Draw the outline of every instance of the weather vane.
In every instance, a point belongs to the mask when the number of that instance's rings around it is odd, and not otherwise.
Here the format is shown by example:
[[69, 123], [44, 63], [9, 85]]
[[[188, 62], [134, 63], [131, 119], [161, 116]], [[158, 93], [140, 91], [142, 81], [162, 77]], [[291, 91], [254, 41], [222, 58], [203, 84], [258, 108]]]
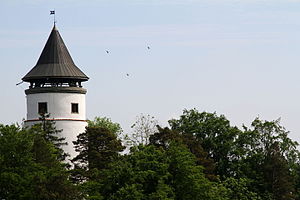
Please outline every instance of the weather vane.
[[54, 15], [54, 26], [56, 23], [55, 14], [55, 10], [51, 10], [50, 13], [50, 15]]

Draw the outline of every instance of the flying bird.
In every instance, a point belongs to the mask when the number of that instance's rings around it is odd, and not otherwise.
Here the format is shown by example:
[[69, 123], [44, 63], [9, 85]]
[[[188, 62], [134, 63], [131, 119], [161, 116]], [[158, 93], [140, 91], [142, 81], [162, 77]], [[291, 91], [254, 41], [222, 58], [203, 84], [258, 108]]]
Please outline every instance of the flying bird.
[[126, 75], [127, 76], [129, 76], [128, 72]]
[[109, 52], [107, 49], [106, 51], [107, 55]]
[[148, 47], [147, 45], [147, 49], [150, 49], [149, 45]]

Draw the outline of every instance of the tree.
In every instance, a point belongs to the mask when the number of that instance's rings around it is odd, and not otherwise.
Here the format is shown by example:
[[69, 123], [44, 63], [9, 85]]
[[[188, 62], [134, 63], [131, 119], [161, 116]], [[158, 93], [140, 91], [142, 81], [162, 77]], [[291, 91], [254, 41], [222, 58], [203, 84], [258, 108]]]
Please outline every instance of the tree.
[[41, 123], [37, 124], [36, 124], [31, 128], [34, 132], [34, 127], [36, 127], [37, 131], [42, 134], [37, 134], [41, 137], [48, 142], [54, 145], [55, 149], [54, 155], [55, 153], [60, 161], [65, 161], [69, 154], [68, 154], [61, 148], [64, 146], [69, 144], [66, 142], [64, 137], [60, 137], [59, 134], [63, 131], [61, 130], [57, 130], [55, 125], [55, 121], [52, 120], [48, 118], [50, 118], [50, 114], [41, 114], [40, 121], [41, 119]]
[[61, 162], [58, 158], [56, 145], [46, 140], [44, 131], [41, 128], [41, 126], [36, 126], [30, 129], [22, 129], [16, 125], [6, 126], [0, 125], [0, 198], [8, 200], [13, 199], [34, 199], [39, 200], [58, 199], [63, 200], [76, 199], [80, 199], [80, 196], [76, 188], [68, 179], [69, 175], [64, 163]]
[[267, 190], [271, 192], [274, 196], [274, 200], [280, 200], [284, 199], [287, 200], [291, 200], [295, 199], [294, 179], [292, 177], [289, 169], [287, 160], [281, 155], [278, 143], [276, 142], [270, 147], [263, 163], [263, 169], [265, 181], [266, 187], [267, 185]]
[[84, 133], [82, 133], [77, 136], [77, 140], [73, 142], [75, 149], [79, 154], [71, 161], [74, 165], [74, 169], [72, 169], [72, 180], [77, 183], [81, 183], [84, 181], [88, 180], [89, 187], [82, 187], [83, 191], [92, 194], [93, 187], [98, 185], [97, 183], [93, 184], [93, 180], [99, 176], [99, 171], [107, 168], [111, 162], [119, 157], [119, 153], [124, 150], [125, 147], [123, 146], [121, 141], [118, 137], [122, 131], [121, 126], [117, 123], [112, 122], [109, 118], [103, 117], [95, 117], [94, 121], [88, 121], [88, 125]]
[[184, 110], [179, 119], [173, 119], [169, 121], [171, 128], [185, 134], [189, 134], [195, 136], [199, 141], [206, 152], [208, 153], [209, 157], [213, 159], [216, 164], [216, 173], [222, 177], [229, 177], [232, 173], [230, 164], [231, 164], [230, 160], [234, 143], [237, 136], [241, 131], [236, 127], [232, 127], [226, 117], [222, 115], [217, 117], [216, 113], [199, 112], [195, 109], [190, 110]]
[[172, 199], [173, 193], [170, 187], [166, 183], [170, 175], [167, 170], [168, 170], [168, 166], [166, 163], [166, 159], [164, 155], [164, 152], [157, 150], [153, 147], [146, 147], [140, 146], [132, 148], [131, 154], [127, 155], [123, 155], [122, 158], [114, 162], [111, 166], [111, 170], [104, 171], [105, 175], [102, 183], [103, 187], [102, 189], [103, 195], [107, 199], [125, 199], [129, 198], [138, 199]]
[[[117, 138], [116, 134], [107, 129], [98, 127], [86, 127], [86, 132], [82, 133], [77, 136], [77, 141], [74, 141], [75, 149], [79, 153], [76, 157], [71, 160], [75, 165], [74, 178], [82, 173], [86, 172], [93, 173], [94, 171], [101, 170], [109, 168], [109, 164], [119, 157], [119, 153], [124, 150], [124, 147], [119, 139]], [[85, 174], [86, 178], [93, 178], [90, 173], [89, 175]], [[75, 171], [79, 169], [83, 169], [80, 171]], [[95, 174], [92, 175], [95, 176]]]
[[198, 139], [194, 136], [190, 134], [181, 133], [175, 130], [172, 130], [166, 127], [167, 128], [162, 128], [158, 126], [158, 131], [154, 134], [150, 136], [150, 144], [167, 149], [172, 142], [175, 142], [186, 145], [192, 154], [193, 153], [196, 158], [196, 163], [204, 167], [204, 172], [206, 177], [210, 180], [217, 180], [217, 176], [214, 174], [215, 166], [213, 160], [208, 157], [208, 153], [204, 151]]
[[80, 195], [75, 185], [72, 184], [69, 180], [69, 173], [67, 169], [70, 165], [68, 163], [64, 162], [67, 155], [61, 147], [68, 144], [64, 142], [65, 138], [58, 137], [58, 135], [62, 130], [56, 130], [55, 122], [51, 120], [47, 120], [46, 116], [42, 116], [42, 123], [35, 125], [28, 130], [29, 134], [33, 135], [33, 144], [32, 148], [33, 158], [35, 162], [39, 165], [40, 169], [38, 173], [34, 178], [34, 182], [32, 187], [34, 188], [37, 198], [42, 199], [58, 199], [62, 200], [75, 199], [80, 199]]
[[235, 147], [237, 149], [235, 154], [237, 158], [239, 158], [238, 162], [235, 164], [237, 177], [246, 177], [252, 180], [252, 187], [254, 192], [268, 196], [273, 199], [294, 199], [295, 193], [295, 176], [297, 163], [299, 162], [299, 153], [297, 149], [298, 143], [288, 138], [288, 132], [280, 124], [280, 120], [268, 121], [263, 121], [257, 118], [252, 123], [250, 128], [244, 127], [245, 131], [237, 138]]
[[183, 145], [176, 143], [172, 143], [166, 153], [168, 156], [170, 161], [169, 166], [169, 171], [172, 175], [172, 180], [171, 182], [177, 199], [185, 200], [189, 200], [208, 199], [206, 200], [215, 199], [227, 199], [227, 190], [223, 186], [216, 183], [211, 182], [205, 178], [203, 171], [203, 167], [196, 164], [196, 159], [194, 155]]
[[139, 146], [137, 145], [143, 144], [145, 145], [149, 143], [149, 140], [150, 136], [157, 132], [157, 128], [158, 122], [154, 117], [149, 115], [150, 114], [144, 115], [146, 114], [139, 114], [141, 115], [137, 116], [136, 121], [131, 127], [133, 130], [133, 132], [129, 138], [131, 139], [127, 140], [134, 146]]
[[218, 116], [214, 113], [200, 113], [195, 109], [190, 110], [185, 110], [180, 119], [174, 119], [169, 121], [171, 128], [179, 132], [183, 135], [188, 134], [197, 138], [204, 149], [216, 163], [216, 171], [223, 181], [229, 178], [235, 178], [235, 180], [240, 180], [246, 178], [250, 185], [248, 188], [250, 193], [258, 194], [263, 199], [291, 199], [295, 198], [295, 179], [297, 172], [297, 168], [299, 161], [299, 152], [297, 149], [298, 143], [292, 140], [288, 136], [288, 132], [280, 124], [280, 120], [268, 121], [263, 121], [257, 118], [253, 122], [250, 128], [244, 127], [243, 131], [231, 126], [229, 121], [223, 116]]
[[262, 121], [257, 118], [253, 121], [252, 126], [254, 132], [258, 133], [257, 143], [256, 148], [263, 152], [264, 158], [262, 162], [262, 166], [264, 177], [264, 181], [267, 187], [267, 191], [271, 192], [276, 200], [283, 199], [294, 199], [295, 195], [294, 182], [295, 181], [291, 174], [295, 171], [295, 166], [299, 161], [299, 152], [297, 149], [298, 143], [288, 138], [288, 131], [284, 130], [286, 129], [280, 125], [280, 120], [270, 121]]
[[103, 170], [102, 178], [98, 180], [99, 185], [103, 186], [98, 191], [104, 199], [139, 199], [143, 200], [162, 199], [178, 199], [183, 200], [187, 199], [192, 200], [196, 199], [219, 200], [227, 200], [226, 193], [227, 192], [226, 188], [219, 184], [211, 182], [207, 179], [205, 177], [202, 171], [202, 167], [196, 164], [196, 160], [194, 156], [184, 145], [171, 142], [167, 149], [158, 148], [152, 145], [132, 147], [130, 154], [124, 155], [118, 160], [112, 163], [109, 170]]
[[26, 130], [21, 130], [19, 126], [13, 125], [0, 125], [0, 198], [8, 200], [21, 199], [30, 199], [30, 197], [33, 197], [34, 191], [30, 186], [33, 181], [33, 177], [38, 168], [32, 158], [32, 152], [31, 152], [33, 140], [32, 136], [25, 131]]
[[278, 147], [279, 153], [286, 159], [291, 169], [299, 160], [299, 151], [296, 149], [299, 144], [295, 141], [291, 140], [288, 136], [289, 132], [282, 126], [280, 124], [280, 119], [272, 121], [263, 121], [257, 118], [251, 123], [252, 131], [258, 137], [252, 139], [251, 144], [249, 150], [255, 153], [263, 152], [266, 156], [270, 151], [270, 150], [274, 148], [274, 145]]
[[263, 200], [263, 198], [258, 194], [252, 191], [251, 190], [251, 179], [243, 178], [238, 179], [231, 177], [230, 178], [226, 178], [222, 183], [228, 190], [228, 195], [229, 199], [234, 200]]
[[112, 122], [110, 118], [104, 117], [95, 117], [93, 121], [89, 120], [88, 121], [88, 127], [93, 128], [103, 128], [108, 130], [118, 136], [123, 132], [122, 128], [121, 128], [120, 124]]
[[296, 165], [294, 173], [292, 173], [293, 177], [295, 181], [295, 192], [296, 198], [294, 199], [299, 200], [300, 198], [300, 165], [298, 162], [297, 165]]

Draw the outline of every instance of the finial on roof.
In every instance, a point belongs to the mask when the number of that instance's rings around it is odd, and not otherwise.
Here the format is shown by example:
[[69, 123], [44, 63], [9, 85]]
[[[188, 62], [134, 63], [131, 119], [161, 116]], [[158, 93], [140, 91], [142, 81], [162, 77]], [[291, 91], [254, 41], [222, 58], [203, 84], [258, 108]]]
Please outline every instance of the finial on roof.
[[53, 30], [57, 31], [58, 30], [55, 23], [54, 22]]

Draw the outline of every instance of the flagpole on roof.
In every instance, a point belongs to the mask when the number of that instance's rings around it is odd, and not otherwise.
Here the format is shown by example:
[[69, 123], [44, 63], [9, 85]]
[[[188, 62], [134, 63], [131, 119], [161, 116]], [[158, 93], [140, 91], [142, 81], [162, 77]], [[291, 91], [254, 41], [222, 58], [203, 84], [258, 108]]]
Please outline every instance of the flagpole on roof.
[[54, 26], [56, 24], [55, 13], [55, 8], [54, 10], [50, 10], [50, 15], [54, 15]]

